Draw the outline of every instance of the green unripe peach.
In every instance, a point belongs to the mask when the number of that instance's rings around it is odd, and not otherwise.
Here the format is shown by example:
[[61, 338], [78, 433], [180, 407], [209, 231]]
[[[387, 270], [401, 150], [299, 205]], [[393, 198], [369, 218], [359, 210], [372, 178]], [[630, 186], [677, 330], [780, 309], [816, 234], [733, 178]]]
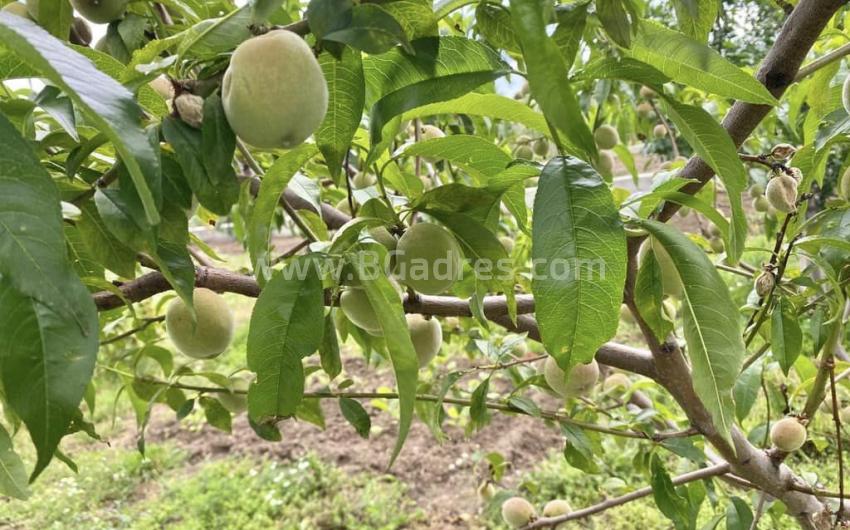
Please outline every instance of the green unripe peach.
[[603, 392], [609, 393], [619, 389], [624, 391], [629, 389], [631, 385], [631, 381], [625, 374], [617, 372], [612, 374], [605, 379], [603, 383]]
[[635, 323], [634, 317], [630, 310], [626, 304], [621, 304], [620, 309], [620, 321], [623, 321], [631, 323]]
[[448, 316], [443, 321], [444, 327], [448, 330], [456, 330], [460, 329], [460, 318], [453, 316]]
[[502, 504], [501, 511], [502, 518], [506, 524], [512, 528], [520, 528], [530, 523], [536, 517], [536, 512], [533, 506], [526, 500], [520, 497], [513, 497], [508, 499]]
[[397, 248], [398, 241], [394, 235], [384, 226], [379, 226], [368, 229], [369, 235], [386, 248], [391, 251]]
[[412, 225], [398, 241], [396, 256], [396, 272], [401, 281], [418, 292], [431, 295], [440, 294], [449, 289], [462, 275], [463, 257], [460, 247], [452, 234], [442, 227], [435, 224], [422, 222]]
[[647, 102], [642, 102], [636, 107], [636, 111], [637, 115], [641, 118], [646, 119], [650, 118], [654, 116], [654, 110], [651, 104]]
[[718, 237], [712, 237], [709, 241], [710, 248], [714, 253], [718, 254], [723, 252], [725, 247], [724, 243], [722, 239]]
[[222, 406], [230, 412], [234, 414], [238, 414], [244, 412], [247, 408], [247, 392], [250, 385], [249, 380], [243, 377], [230, 377], [231, 391], [218, 393], [217, 397]]
[[[542, 512], [544, 517], [556, 517], [569, 514], [572, 510], [570, 505], [566, 500], [555, 499], [557, 500], [552, 500], [546, 503]], [[559, 530], [566, 527], [566, 523], [560, 524], [554, 527]]]
[[514, 153], [514, 157], [518, 159], [532, 160], [534, 157], [534, 153], [531, 147], [527, 144], [521, 144], [515, 149]]
[[642, 86], [639, 91], [640, 97], [647, 99], [651, 99], [657, 96], [656, 92], [652, 89], [646, 86]]
[[233, 336], [233, 316], [224, 298], [213, 291], [205, 288], [195, 288], [193, 295], [193, 304], [196, 317], [193, 321], [190, 309], [179, 297], [170, 303], [166, 312], [165, 324], [171, 342], [185, 355], [198, 359], [208, 359], [218, 356], [228, 348]]
[[765, 191], [764, 185], [758, 182], [751, 185], [748, 191], [749, 195], [753, 198], [756, 198], [763, 195]]
[[482, 503], [486, 503], [490, 501], [496, 493], [496, 489], [494, 485], [488, 481], [484, 481], [477, 489], [477, 495], [479, 499]]
[[803, 446], [807, 439], [807, 433], [806, 428], [795, 418], [791, 417], [787, 417], [775, 423], [772, 427], [770, 434], [773, 445], [781, 451], [790, 453], [799, 449]]
[[572, 368], [568, 378], [565, 373], [558, 365], [554, 357], [548, 356], [544, 364], [543, 375], [548, 385], [559, 395], [566, 398], [574, 397], [585, 394], [591, 390], [598, 380], [599, 374], [599, 368], [597, 362], [594, 360], [587, 364], [578, 364]]
[[509, 254], [511, 254], [514, 248], [514, 240], [507, 236], [499, 236], [499, 240], [505, 250]]
[[770, 203], [764, 195], [760, 195], [752, 200], [752, 206], [754, 210], [761, 213], [765, 213], [769, 211], [770, 207]]
[[658, 139], [664, 138], [667, 134], [667, 130], [665, 126], [662, 124], [658, 124], [654, 126], [653, 131], [653, 136]]
[[838, 191], [840, 196], [846, 200], [850, 201], [850, 167], [843, 174], [839, 183], [839, 187]]
[[786, 174], [782, 173], [777, 175], [769, 181], [765, 191], [765, 195], [770, 205], [778, 211], [785, 213], [789, 213], [796, 210], [797, 189], [797, 181], [792, 177]]
[[344, 198], [336, 203], [335, 208], [341, 212], [349, 216], [353, 215], [349, 202], [347, 198]]
[[377, 180], [375, 176], [366, 172], [359, 172], [352, 178], [351, 182], [354, 189], [362, 189], [367, 188], [376, 184]]
[[533, 146], [533, 150], [535, 154], [541, 157], [546, 157], [549, 152], [549, 141], [545, 138], [540, 138], [534, 142]]
[[618, 131], [610, 125], [601, 125], [594, 133], [594, 138], [597, 145], [600, 149], [611, 149], [617, 145], [620, 141]]
[[84, 18], [96, 24], [106, 24], [122, 17], [130, 0], [71, 0], [71, 3], [76, 11]]
[[363, 288], [347, 288], [340, 296], [340, 307], [349, 321], [373, 335], [378, 335], [382, 334], [382, 329], [377, 316]]
[[24, 18], [30, 18], [30, 11], [27, 5], [20, 2], [13, 2], [4, 6], [1, 11], [15, 15]]
[[528, 353], [528, 346], [524, 340], [514, 342], [511, 346], [510, 351], [513, 356], [520, 358], [524, 356]]
[[672, 299], [667, 298], [663, 301], [662, 306], [662, 313], [665, 318], [672, 322], [675, 321], [676, 316], [678, 311], [676, 305]]
[[440, 349], [443, 337], [442, 329], [437, 319], [433, 318], [427, 319], [420, 315], [416, 314], [411, 314], [406, 316], [408, 328], [417, 356], [420, 368], [424, 367], [436, 356]]
[[599, 152], [598, 170], [600, 174], [605, 177], [610, 177], [613, 175], [614, 163], [614, 157], [611, 151], [603, 150]]
[[322, 70], [311, 49], [301, 37], [288, 30], [275, 30], [264, 35], [252, 38], [239, 45], [233, 54], [222, 83], [222, 101], [226, 117], [232, 129], [244, 141], [258, 148], [292, 148], [304, 142], [320, 125], [326, 113], [328, 102], [328, 90]]

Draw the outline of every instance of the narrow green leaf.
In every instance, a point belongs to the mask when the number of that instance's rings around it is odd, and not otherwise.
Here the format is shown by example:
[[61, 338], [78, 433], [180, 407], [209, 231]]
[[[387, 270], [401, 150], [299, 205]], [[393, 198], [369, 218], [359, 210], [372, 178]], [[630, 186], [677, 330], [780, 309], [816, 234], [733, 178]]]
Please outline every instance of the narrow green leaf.
[[676, 13], [676, 17], [680, 31], [686, 35], [699, 42], [706, 42], [708, 39], [708, 35], [717, 17], [720, 6], [720, 3], [713, 0], [674, 0], [673, 6]]
[[37, 0], [28, 2], [28, 7], [34, 11], [35, 18], [38, 22], [40, 26], [47, 30], [50, 34], [59, 39], [64, 40], [68, 39], [74, 11], [68, 0]]
[[379, 155], [375, 149], [383, 140], [385, 126], [395, 117], [414, 108], [459, 97], [486, 83], [509, 73], [511, 69], [502, 60], [496, 51], [477, 41], [459, 37], [443, 37], [418, 39], [410, 43], [414, 53], [408, 53], [396, 48], [384, 54], [370, 56], [363, 61], [367, 90], [366, 106], [370, 106], [370, 134], [373, 150], [371, 157]]
[[202, 162], [210, 183], [216, 190], [222, 206], [231, 206], [238, 200], [239, 190], [239, 184], [233, 166], [233, 159], [236, 147], [236, 136], [230, 127], [225, 115], [221, 99], [218, 94], [214, 94], [204, 99], [203, 112], [203, 119], [201, 131], [201, 154]]
[[563, 369], [592, 360], [598, 348], [616, 333], [626, 271], [626, 246], [625, 233], [611, 195], [601, 176], [586, 163], [571, 157], [556, 157], [545, 166], [540, 178], [533, 211], [532, 232], [532, 256], [535, 266], [532, 288], [535, 295], [537, 316], [543, 341], [548, 353], [554, 356]]
[[755, 362], [741, 373], [733, 389], [733, 395], [735, 403], [735, 414], [739, 422], [743, 422], [749, 414], [759, 395], [761, 382], [761, 376], [763, 368], [761, 362]]
[[574, 3], [557, 5], [555, 11], [558, 24], [552, 34], [552, 38], [560, 50], [566, 62], [568, 68], [572, 67], [579, 48], [586, 25], [589, 2], [585, 3]]
[[665, 317], [663, 303], [663, 293], [662, 272], [653, 252], [647, 252], [639, 265], [634, 292], [635, 303], [641, 316], [653, 332], [659, 342], [663, 342], [673, 330], [673, 323]]
[[218, 18], [209, 18], [201, 21], [179, 34], [180, 36], [178, 54], [184, 58], [213, 59], [223, 53], [229, 53], [243, 41], [251, 37], [250, 27], [252, 23], [253, 11], [252, 6], [246, 5]]
[[657, 23], [646, 20], [641, 23], [630, 52], [631, 56], [653, 66], [677, 82], [708, 92], [751, 103], [770, 105], [777, 105], [777, 101], [759, 81], [730, 62], [708, 46], [680, 33], [666, 28]]
[[232, 429], [232, 417], [230, 412], [216, 399], [208, 397], [202, 397], [198, 400], [204, 411], [206, 421], [212, 426], [224, 432], [230, 433]]
[[802, 331], [799, 324], [799, 318], [793, 304], [785, 296], [779, 296], [776, 302], [771, 318], [771, 350], [774, 358], [779, 364], [787, 377], [802, 349]]
[[650, 86], [660, 86], [670, 81], [669, 77], [650, 65], [629, 57], [605, 57], [594, 59], [575, 75], [575, 79], [580, 80], [617, 79], [639, 83]]
[[550, 132], [544, 116], [523, 103], [501, 95], [472, 92], [455, 99], [421, 106], [406, 112], [402, 115], [402, 120], [406, 121], [427, 116], [443, 114], [464, 114], [474, 116], [483, 116], [520, 124], [541, 134], [549, 136]]
[[173, 147], [175, 156], [182, 169], [186, 179], [201, 205], [217, 215], [227, 215], [238, 198], [238, 186], [233, 171], [227, 171], [222, 175], [208, 171], [207, 164], [216, 164], [205, 160], [206, 154], [206, 149], [214, 149], [213, 140], [216, 127], [210, 126], [211, 130], [206, 133], [208, 140], [204, 142], [204, 133], [195, 129], [177, 118], [170, 116], [164, 119], [162, 123], [162, 133], [167, 142]]
[[548, 120], [563, 133], [582, 158], [592, 160], [596, 158], [596, 146], [589, 128], [583, 117], [580, 105], [567, 79], [567, 64], [556, 43], [547, 35], [543, 4], [540, 0], [511, 0], [511, 8], [514, 27], [519, 37], [527, 70], [527, 75], [532, 94], [536, 99]]
[[[389, 464], [391, 466], [404, 444], [412, 422], [418, 378], [418, 362], [408, 329], [401, 300], [393, 285], [382, 271], [373, 277], [361, 275], [359, 279], [380, 324], [395, 374], [399, 397], [399, 427], [397, 439]], [[370, 263], [369, 256], [357, 256], [357, 263]]]
[[521, 53], [520, 44], [512, 24], [510, 11], [501, 5], [490, 3], [480, 3], [476, 9], [475, 14], [476, 23], [475, 28], [488, 42], [498, 49], [505, 49], [510, 52]]
[[316, 142], [334, 179], [339, 177], [344, 159], [360, 123], [365, 102], [365, 83], [362, 64], [361, 54], [347, 45], [342, 51], [341, 57], [337, 59], [327, 52], [322, 53], [318, 59], [327, 83], [329, 95], [328, 110], [322, 123], [315, 133]]
[[651, 461], [651, 483], [654, 499], [659, 509], [666, 517], [672, 521], [677, 530], [688, 530], [688, 507], [687, 500], [678, 493], [669, 475], [665, 469], [658, 455], [653, 455]]
[[398, 152], [394, 156], [421, 156], [445, 160], [466, 171], [477, 181], [482, 184], [486, 183], [490, 177], [502, 172], [513, 159], [505, 152], [491, 141], [479, 136], [472, 135], [456, 134], [410, 144]]
[[14, 450], [12, 440], [5, 428], [0, 425], [0, 495], [11, 497], [18, 499], [25, 500], [31, 495], [28, 486], [26, 471], [22, 460]]
[[342, 364], [340, 356], [340, 352], [336, 329], [332, 312], [329, 312], [324, 319], [324, 326], [322, 342], [319, 347], [320, 360], [322, 368], [332, 381], [336, 377], [342, 372]]
[[35, 300], [18, 291], [8, 276], [0, 279], [0, 350], [0, 374], [7, 403], [26, 425], [37, 451], [37, 460], [30, 479], [37, 477], [53, 457], [71, 421], [75, 416], [93, 372], [98, 346], [98, 317], [92, 298], [78, 279], [69, 272], [62, 275], [64, 279], [62, 298], [75, 302], [80, 323], [52, 309], [58, 305], [53, 298]]
[[373, 4], [360, 4], [354, 6], [351, 13], [351, 19], [346, 26], [327, 33], [322, 36], [323, 40], [342, 43], [370, 54], [379, 54], [387, 51], [397, 44], [402, 44], [405, 48], [409, 47], [404, 30], [397, 20], [379, 5]]
[[682, 308], [684, 323], [684, 333], [693, 370], [694, 388], [710, 413], [719, 432], [728, 439], [734, 419], [734, 406], [731, 392], [739, 373], [745, 353], [737, 307], [730, 296], [728, 288], [704, 252], [674, 227], [651, 220], [635, 221], [650, 233], [667, 251], [683, 283]]
[[269, 263], [269, 239], [271, 223], [280, 198], [290, 181], [299, 169], [318, 152], [315, 145], [305, 143], [279, 157], [266, 172], [260, 186], [248, 224], [248, 246], [257, 279], [262, 283], [268, 280], [270, 276]]
[[59, 194], [49, 174], [41, 166], [30, 146], [4, 116], [0, 114], [0, 257], [0, 273], [21, 293], [50, 305], [54, 311], [77, 323], [84, 333], [96, 333], [97, 326], [91, 327], [85, 308], [77, 307], [77, 293], [67, 287], [68, 283], [79, 283], [70, 266], [67, 255], [63, 230]]
[[357, 400], [344, 397], [339, 398], [339, 406], [343, 416], [355, 429], [358, 435], [365, 439], [368, 439], [371, 427], [371, 420], [367, 412]]
[[748, 502], [736, 496], [732, 496], [730, 504], [727, 506], [726, 517], [726, 530], [751, 530], [754, 517]]
[[249, 369], [257, 374], [257, 379], [250, 387], [248, 397], [249, 416], [260, 424], [267, 418], [287, 417], [294, 415], [303, 398], [304, 386], [304, 376], [302, 358], [315, 352], [321, 343], [323, 328], [315, 324], [324, 318], [323, 291], [316, 264], [311, 256], [299, 256], [271, 279], [261, 292], [252, 313], [247, 343], [247, 360]]
[[728, 239], [727, 253], [731, 263], [736, 263], [742, 254], [745, 246], [748, 223], [743, 207], [742, 194], [748, 183], [746, 171], [731, 138], [724, 128], [702, 108], [679, 103], [672, 99], [664, 98], [663, 107], [682, 135], [699, 155], [715, 172], [726, 187], [732, 212], [732, 230]]
[[605, 31], [611, 39], [619, 45], [628, 49], [631, 45], [632, 36], [636, 29], [637, 21], [635, 17], [630, 18], [630, 11], [633, 12], [633, 8], [629, 10], [628, 0], [596, 0], [595, 2], [597, 15]]
[[146, 176], [158, 176], [160, 171], [157, 155], [145, 132], [140, 125], [141, 110], [130, 92], [112, 78], [98, 70], [89, 60], [70, 49], [31, 21], [2, 11], [0, 15], [0, 38], [10, 50], [34, 67], [53, 83], [63, 90], [86, 114], [92, 124], [109, 137], [131, 174], [138, 190], [149, 223], [154, 224], [159, 222], [157, 206]]

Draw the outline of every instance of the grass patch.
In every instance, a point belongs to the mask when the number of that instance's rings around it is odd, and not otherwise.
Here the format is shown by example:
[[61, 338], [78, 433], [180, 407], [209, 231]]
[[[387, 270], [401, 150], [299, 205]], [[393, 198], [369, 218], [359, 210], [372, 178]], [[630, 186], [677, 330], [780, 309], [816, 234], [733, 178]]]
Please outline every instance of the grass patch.
[[81, 472], [77, 475], [61, 464], [52, 465], [33, 486], [33, 496], [26, 502], [8, 500], [0, 505], [0, 527], [53, 530], [79, 528], [92, 530], [123, 529], [145, 530], [152, 529], [206, 530], [210, 528], [252, 530], [276, 528], [305, 530], [312, 529], [390, 530], [407, 527], [425, 517], [405, 494], [405, 487], [388, 476], [349, 475], [311, 455], [293, 462], [280, 462], [245, 457], [208, 460], [193, 466], [188, 463], [184, 452], [169, 445], [149, 445], [146, 459], [135, 451], [100, 449], [74, 455]]

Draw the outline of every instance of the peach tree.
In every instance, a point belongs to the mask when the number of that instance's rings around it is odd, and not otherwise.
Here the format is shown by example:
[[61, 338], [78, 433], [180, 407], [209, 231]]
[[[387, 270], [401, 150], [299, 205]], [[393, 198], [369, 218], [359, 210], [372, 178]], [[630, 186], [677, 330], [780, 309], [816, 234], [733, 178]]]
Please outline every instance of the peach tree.
[[[98, 437], [91, 420], [99, 378], [117, 376], [138, 417], [140, 451], [151, 408], [162, 403], [182, 418], [198, 407], [213, 426], [229, 431], [233, 415], [245, 411], [258, 437], [278, 441], [295, 418], [323, 425], [322, 402], [335, 401], [359, 434], [368, 437], [371, 422], [362, 399], [393, 402], [398, 440], [386, 462], [397, 459], [415, 417], [440, 437], [450, 407], [468, 412], [467, 429], [482, 428], [492, 413], [527, 414], [563, 431], [566, 460], [586, 472], [598, 472], [606, 438], [627, 437], [647, 446], [634, 460], [650, 485], [584, 508], [553, 500], [540, 511], [520, 497], [500, 498], [489, 479], [478, 492], [497, 499], [508, 526], [550, 528], [649, 495], [676, 529], [695, 528], [711, 487], [730, 488], [733, 501], [711, 520], [728, 528], [754, 528], [769, 503], [807, 529], [827, 529], [845, 522], [842, 389], [850, 360], [845, 352], [850, 245], [850, 172], [845, 172], [850, 124], [850, 84], [843, 86], [847, 11], [838, 0], [803, 0], [773, 4], [779, 29], [756, 64], [735, 64], [735, 41], [722, 42], [717, 1], [600, 0], [557, 3], [541, 0], [368, 0], [138, 1], [31, 0], [3, 3], [0, 26], [0, 366], [4, 420], [0, 433], [0, 493], [20, 499], [54, 457], [73, 467], [61, 439], [79, 431]], [[364, 392], [345, 376], [339, 345], [347, 339], [388, 364], [396, 378], [393, 392]], [[243, 372], [217, 372], [214, 361], [233, 341], [233, 317], [221, 292], [254, 297]], [[244, 247], [246, 270], [228, 270], [190, 226], [226, 225]], [[476, 330], [469, 367], [433, 370], [442, 343], [475, 325]], [[830, 452], [836, 463], [814, 479], [794, 473], [796, 452]], [[621, 320], [637, 326], [643, 347], [612, 342]], [[38, 458], [29, 470], [13, 449], [29, 438]], [[282, 231], [301, 241], [279, 252], [271, 238]], [[672, 454], [692, 470], [673, 477], [666, 468]], [[831, 431], [806, 432], [822, 414]], [[618, 407], [599, 406], [614, 394]]]

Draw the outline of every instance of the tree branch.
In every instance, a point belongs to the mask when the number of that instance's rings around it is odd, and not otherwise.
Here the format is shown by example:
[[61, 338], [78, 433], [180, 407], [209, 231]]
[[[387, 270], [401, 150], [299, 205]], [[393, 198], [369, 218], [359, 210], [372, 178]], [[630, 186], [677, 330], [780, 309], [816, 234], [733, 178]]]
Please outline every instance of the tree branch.
[[[109, 310], [123, 306], [126, 301], [137, 302], [173, 289], [161, 273], [151, 272], [118, 287], [125, 299], [110, 291], [103, 291], [92, 294], [98, 310]], [[526, 314], [534, 312], [534, 298], [530, 295], [516, 295], [518, 316], [516, 326], [509, 318], [505, 296], [488, 296], [484, 298], [483, 311], [486, 317], [496, 323], [516, 332], [525, 332], [533, 340], [540, 341], [540, 335], [535, 319]], [[644, 350], [609, 342], [599, 348], [596, 358], [601, 363], [655, 379], [657, 375], [651, 356]], [[260, 287], [253, 277], [215, 268], [197, 267], [195, 286], [205, 287], [218, 292], [230, 292], [252, 297], [259, 297]], [[406, 312], [438, 316], [472, 316], [468, 300], [453, 297], [420, 295], [412, 299], [405, 294], [404, 307]], [[327, 296], [326, 304], [330, 305], [334, 302]]]
[[[595, 514], [639, 499], [651, 495], [654, 489], [648, 486], [621, 496], [606, 500], [598, 504], [563, 515], [555, 517], [543, 517], [524, 527], [523, 530], [530, 530], [542, 528], [553, 528], [565, 522], [585, 518]], [[672, 483], [676, 486], [713, 477], [724, 475], [730, 471], [730, 466], [726, 464], [720, 464], [701, 469], [672, 478]]]

